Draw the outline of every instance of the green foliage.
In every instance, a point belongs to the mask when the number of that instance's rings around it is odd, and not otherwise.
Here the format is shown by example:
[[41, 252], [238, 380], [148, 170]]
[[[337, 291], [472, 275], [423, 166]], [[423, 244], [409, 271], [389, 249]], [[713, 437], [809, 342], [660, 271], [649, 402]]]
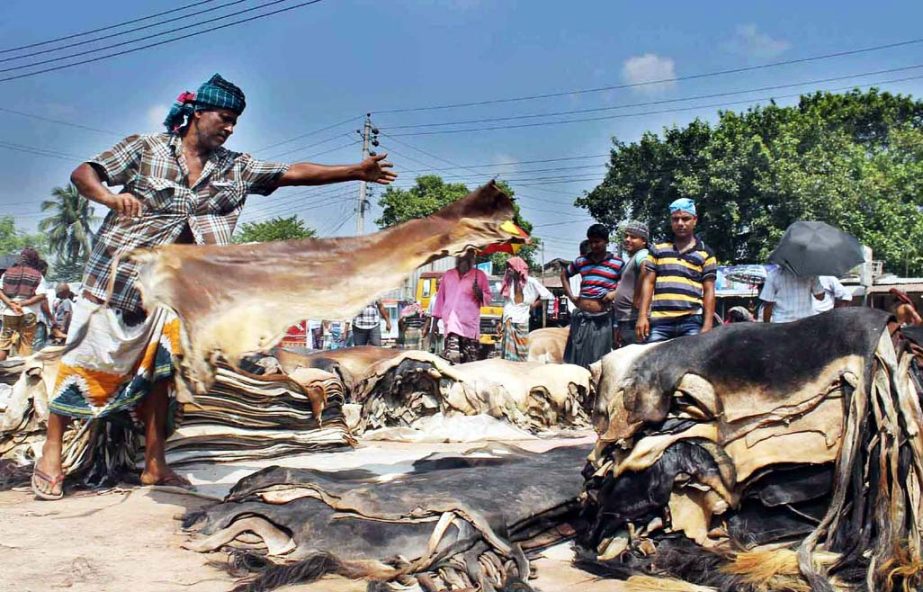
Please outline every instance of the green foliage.
[[29, 234], [16, 230], [14, 218], [11, 216], [2, 216], [0, 219], [0, 255], [18, 255], [23, 248], [30, 247], [34, 248], [41, 254], [46, 254], [48, 247], [45, 236], [41, 234]]
[[73, 279], [82, 275], [82, 269], [90, 255], [93, 236], [91, 225], [97, 221], [93, 208], [85, 197], [81, 196], [74, 185], [69, 184], [65, 187], [54, 187], [51, 193], [53, 199], [42, 201], [41, 208], [43, 212], [53, 212], [49, 216], [41, 220], [38, 227], [47, 239], [49, 249], [56, 257], [53, 275]]
[[306, 227], [301, 219], [296, 215], [287, 218], [276, 217], [266, 221], [246, 223], [241, 226], [233, 238], [234, 243], [263, 242], [310, 238], [316, 235], [316, 230]]
[[743, 113], [722, 112], [715, 126], [697, 120], [682, 128], [668, 128], [660, 135], [649, 133], [631, 145], [614, 139], [608, 175], [601, 185], [575, 202], [611, 228], [629, 217], [649, 221], [654, 237], [669, 237], [668, 204], [680, 196], [696, 200], [700, 218], [699, 233], [724, 263], [764, 261], [789, 224], [799, 219], [823, 220], [855, 235], [894, 271], [923, 274], [923, 102], [874, 90], [841, 94], [819, 93], [803, 97], [796, 107], [754, 107]]
[[[459, 183], [446, 183], [439, 175], [424, 175], [417, 178], [414, 186], [408, 189], [388, 187], [379, 199], [379, 204], [383, 210], [382, 216], [375, 221], [383, 229], [412, 219], [425, 217], [463, 197], [470, 192], [466, 185]], [[537, 239], [533, 239], [533, 243], [522, 248], [519, 254], [532, 267], [536, 267], [535, 254], [540, 247]], [[514, 202], [514, 222], [530, 235], [532, 231], [532, 224], [522, 218], [518, 204]], [[502, 271], [510, 255], [499, 253], [491, 256], [495, 272]], [[498, 180], [496, 185], [511, 197], [516, 193], [506, 181]]]

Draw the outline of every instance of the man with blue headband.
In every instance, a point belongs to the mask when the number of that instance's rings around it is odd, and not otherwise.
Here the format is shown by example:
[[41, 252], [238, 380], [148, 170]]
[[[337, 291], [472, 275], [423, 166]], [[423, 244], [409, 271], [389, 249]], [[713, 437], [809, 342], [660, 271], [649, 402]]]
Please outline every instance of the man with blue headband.
[[[130, 421], [139, 420], [145, 425], [145, 469], [141, 476], [142, 484], [190, 485], [165, 464], [164, 447], [171, 400], [173, 370], [179, 357], [178, 320], [161, 309], [145, 313], [137, 286], [137, 267], [125, 257], [134, 249], [175, 243], [229, 244], [248, 194], [269, 195], [279, 187], [329, 184], [356, 180], [387, 184], [397, 178], [384, 154], [370, 157], [357, 164], [328, 166], [304, 162], [291, 164], [264, 161], [224, 148], [247, 104], [242, 90], [216, 73], [194, 92], [181, 93], [164, 122], [166, 133], [130, 136], [75, 169], [70, 178], [83, 196], [110, 209], [95, 239], [82, 284], [82, 291], [74, 305], [71, 335], [86, 334], [79, 344], [62, 358], [50, 404], [48, 434], [41, 459], [36, 463], [32, 485], [37, 497], [56, 500], [63, 495], [62, 436], [71, 419], [99, 420], [120, 414]], [[115, 193], [107, 187], [122, 187]]]
[[711, 249], [695, 236], [697, 213], [695, 204], [691, 199], [683, 198], [670, 203], [671, 225], [674, 237], [672, 241], [659, 243], [651, 247], [644, 264], [647, 271], [643, 278], [638, 320], [636, 324], [636, 337], [641, 342], [655, 342], [709, 331], [712, 327], [715, 307], [715, 281], [717, 273], [716, 259]]

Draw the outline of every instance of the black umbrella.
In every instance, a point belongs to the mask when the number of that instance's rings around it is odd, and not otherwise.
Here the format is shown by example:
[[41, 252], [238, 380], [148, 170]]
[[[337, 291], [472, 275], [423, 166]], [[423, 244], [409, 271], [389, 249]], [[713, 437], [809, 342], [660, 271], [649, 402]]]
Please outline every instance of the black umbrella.
[[856, 238], [828, 224], [816, 221], [797, 221], [788, 227], [779, 244], [769, 257], [769, 261], [785, 267], [798, 276], [814, 276], [825, 275], [840, 276], [864, 261], [862, 246]]

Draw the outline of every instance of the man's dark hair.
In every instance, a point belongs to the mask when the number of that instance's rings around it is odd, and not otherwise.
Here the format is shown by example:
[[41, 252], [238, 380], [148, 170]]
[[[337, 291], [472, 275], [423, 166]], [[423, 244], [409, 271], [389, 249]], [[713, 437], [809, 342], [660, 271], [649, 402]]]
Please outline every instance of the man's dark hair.
[[609, 232], [606, 226], [602, 224], [593, 224], [588, 228], [587, 233], [587, 239], [601, 239], [608, 240], [609, 236]]
[[589, 254], [590, 251], [589, 240], [586, 239], [580, 242], [579, 248], [579, 252], [581, 256], [585, 256]]

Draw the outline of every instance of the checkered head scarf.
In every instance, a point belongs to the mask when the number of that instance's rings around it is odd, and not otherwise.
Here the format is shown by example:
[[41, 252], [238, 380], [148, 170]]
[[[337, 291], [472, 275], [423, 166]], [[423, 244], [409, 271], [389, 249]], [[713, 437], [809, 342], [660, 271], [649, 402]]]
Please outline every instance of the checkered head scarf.
[[176, 132], [186, 126], [194, 112], [215, 109], [227, 109], [241, 115], [246, 105], [245, 96], [241, 89], [216, 73], [206, 82], [201, 85], [196, 92], [185, 91], [178, 96], [164, 122], [168, 132]]

